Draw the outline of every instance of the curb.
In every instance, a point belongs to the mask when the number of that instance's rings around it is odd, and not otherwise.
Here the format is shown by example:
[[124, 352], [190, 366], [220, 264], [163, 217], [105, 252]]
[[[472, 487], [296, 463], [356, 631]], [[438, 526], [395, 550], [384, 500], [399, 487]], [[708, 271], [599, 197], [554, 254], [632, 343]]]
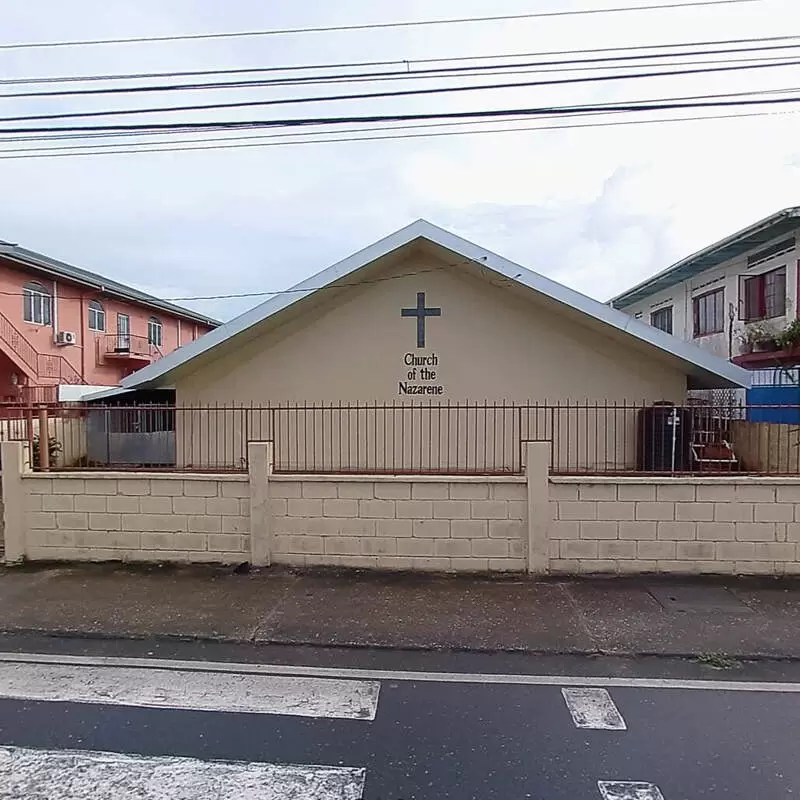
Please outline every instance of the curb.
[[[630, 659], [643, 658], [659, 658], [693, 660], [709, 654], [701, 652], [671, 651], [638, 651], [571, 648], [552, 649], [540, 649], [529, 647], [480, 647], [464, 645], [442, 646], [407, 643], [365, 642], [322, 642], [318, 640], [293, 640], [246, 638], [209, 634], [188, 634], [164, 632], [148, 634], [63, 629], [5, 628], [0, 631], [0, 639], [16, 636], [38, 636], [55, 639], [76, 639], [90, 641], [122, 641], [189, 642], [275, 647], [304, 647], [337, 650], [379, 650], [384, 651], [477, 654], [519, 654], [537, 657], [550, 656], [610, 657]], [[779, 654], [762, 652], [742, 653], [724, 653], [724, 655], [737, 661], [787, 663], [800, 662], [800, 655]]]

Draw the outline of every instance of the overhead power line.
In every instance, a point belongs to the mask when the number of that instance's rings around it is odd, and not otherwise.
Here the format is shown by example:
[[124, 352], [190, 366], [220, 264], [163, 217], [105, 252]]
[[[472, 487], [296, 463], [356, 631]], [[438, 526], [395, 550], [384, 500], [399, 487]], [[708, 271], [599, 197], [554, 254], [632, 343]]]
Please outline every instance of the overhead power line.
[[[0, 144], [19, 142], [34, 144], [49, 141], [62, 142], [77, 139], [106, 138], [122, 138], [152, 136], [162, 137], [155, 140], [129, 142], [81, 142], [74, 144], [55, 144], [43, 147], [28, 147], [15, 152], [53, 151], [69, 149], [83, 149], [87, 150], [126, 147], [145, 147], [155, 145], [169, 146], [183, 144], [223, 142], [238, 142], [249, 140], [281, 139], [313, 135], [329, 135], [331, 131], [308, 131], [304, 129], [299, 132], [280, 132], [265, 134], [237, 135], [236, 130], [229, 136], [183, 139], [176, 140], [171, 137], [185, 132], [180, 130], [157, 133], [138, 131], [133, 133], [119, 132], [83, 136], [79, 134], [24, 136], [0, 137]], [[335, 135], [383, 131], [395, 131], [425, 128], [450, 128], [474, 125], [496, 125], [516, 120], [508, 117], [497, 119], [488, 119], [457, 122], [429, 122], [361, 128], [345, 128], [334, 131]], [[800, 93], [800, 87], [788, 87], [783, 89], [755, 90], [742, 92], [683, 96], [671, 99], [675, 102], [683, 101]], [[549, 115], [555, 118], [586, 116], [586, 111], [566, 115]], [[547, 119], [548, 115], [543, 115], [537, 119]], [[652, 102], [648, 100], [634, 102]], [[170, 137], [170, 142], [163, 137]]]
[[[164, 302], [233, 299], [274, 296], [290, 294], [310, 293], [320, 291], [362, 286], [426, 274], [464, 265], [476, 263], [473, 259], [460, 259], [455, 262], [443, 263], [434, 267], [429, 267], [392, 275], [354, 281], [336, 281], [323, 286], [312, 288], [293, 288], [281, 290], [234, 293], [177, 298], [153, 298]], [[25, 297], [25, 292], [0, 291], [0, 296]]]
[[[661, 50], [677, 48], [691, 48], [799, 40], [800, 36], [776, 36], [737, 39], [683, 42], [664, 44], [548, 51], [501, 53], [467, 56], [455, 56], [420, 59], [400, 59], [377, 61], [318, 63], [298, 65], [179, 71], [120, 73], [68, 76], [47, 76], [0, 79], [0, 85], [114, 81], [127, 80], [263, 73], [375, 67], [404, 66], [410, 71], [412, 65], [494, 59], [525, 58], [540, 58], [549, 56], [638, 51], [643, 50]], [[652, 54], [654, 58], [663, 58], [673, 54]], [[770, 48], [753, 48], [757, 50]], [[705, 55], [710, 51], [702, 51]]]
[[384, 98], [505, 89], [527, 88], [548, 86], [628, 80], [657, 77], [670, 77], [694, 74], [701, 74], [760, 69], [800, 65], [800, 59], [776, 63], [735, 65], [720, 67], [706, 67], [684, 70], [663, 70], [632, 74], [595, 76], [580, 78], [564, 78], [534, 81], [444, 87], [322, 96], [312, 96], [207, 104], [82, 112], [62, 112], [55, 114], [22, 115], [0, 118], [0, 123], [77, 118], [91, 118], [115, 116], [126, 116], [156, 113], [170, 113], [284, 105]]
[[172, 123], [59, 127], [24, 127], [0, 129], [0, 143], [2, 134], [71, 133], [130, 131], [148, 131], [154, 133], [175, 130], [187, 131], [198, 130], [239, 130], [259, 128], [290, 128], [322, 125], [359, 124], [445, 119], [485, 119], [517, 116], [522, 117], [558, 116], [578, 113], [595, 114], [611, 112], [633, 112], [766, 105], [782, 105], [800, 103], [800, 95], [786, 98], [722, 100], [710, 100], [683, 102], [676, 98], [653, 101], [632, 101], [625, 103], [613, 103], [544, 107], [447, 112], [441, 112], [305, 118], [295, 118], [279, 120], [262, 120], [185, 123]]
[[733, 5], [760, 2], [760, 0], [693, 0], [692, 2], [674, 3], [664, 3], [636, 6], [625, 6], [518, 14], [455, 18], [341, 25], [230, 32], [150, 36], [63, 41], [12, 43], [0, 44], [0, 50], [25, 49], [164, 42], [222, 39], [316, 33], [323, 33], [471, 23], [510, 21], [530, 19], [633, 12], [713, 6]]
[[[43, 97], [112, 95], [120, 94], [250, 88], [257, 88], [336, 83], [373, 82], [392, 80], [407, 80], [477, 77], [486, 74], [523, 74], [555, 71], [562, 72], [576, 70], [578, 65], [590, 70], [608, 69], [641, 68], [639, 61], [669, 58], [693, 58], [698, 56], [747, 54], [778, 50], [796, 50], [800, 47], [800, 43], [751, 48], [731, 48], [720, 50], [696, 50], [665, 54], [642, 54], [625, 56], [547, 61], [535, 61], [419, 69], [319, 75], [197, 83], [51, 90], [36, 92], [18, 92], [0, 93], [0, 98], [15, 98], [34, 99]], [[735, 58], [723, 60], [658, 63], [659, 68], [670, 66], [690, 66], [715, 64], [768, 63], [774, 66], [797, 63], [786, 59], [796, 58], [797, 54], [765, 55], [750, 59]], [[572, 79], [576, 82], [590, 79]], [[624, 76], [605, 79], [620, 79]]]
[[[47, 152], [67, 150], [91, 151], [125, 147], [134, 148], [144, 148], [162, 145], [166, 150], [176, 145], [215, 143], [238, 143], [252, 140], [261, 141], [265, 140], [290, 139], [298, 137], [371, 133], [385, 131], [393, 132], [420, 129], [445, 128], [459, 128], [469, 126], [495, 126], [517, 121], [524, 121], [525, 117], [517, 119], [504, 117], [499, 119], [474, 120], [459, 122], [429, 122], [395, 125], [344, 128], [333, 131], [308, 131], [304, 129], [297, 132], [279, 132], [264, 134], [237, 135], [237, 131], [227, 136], [180, 139], [174, 139], [172, 135], [179, 135], [182, 131], [154, 134], [138, 131], [135, 136], [159, 136], [159, 139], [128, 142], [115, 141], [94, 143], [85, 141], [70, 143], [74, 138], [87, 139], [78, 135], [52, 136], [48, 135], [8, 137], [0, 138], [0, 144], [19, 143], [34, 145], [44, 142], [57, 142], [46, 146], [0, 149], [0, 152]], [[763, 94], [773, 95], [800, 92], [800, 87], [768, 90], [762, 92], [747, 92], [697, 96], [682, 99], [703, 99], [748, 96]], [[587, 116], [585, 112], [563, 115], [542, 115], [536, 119], [560, 119]], [[115, 133], [108, 138], [129, 138], [135, 134]]]
[[[353, 136], [326, 138], [323, 134], [312, 138], [265, 142], [252, 142], [241, 143], [236, 140], [232, 143], [207, 146], [198, 143], [182, 146], [127, 147], [118, 143], [113, 146], [120, 149], [99, 150], [94, 148], [74, 146], [70, 151], [64, 147], [64, 151], [28, 154], [29, 149], [0, 149], [0, 160], [13, 160], [78, 156], [113, 155], [210, 150], [222, 150], [261, 147], [277, 147], [284, 146], [394, 140], [537, 131], [551, 131], [651, 124], [725, 120], [793, 114], [798, 113], [794, 111], [778, 112], [762, 112], [736, 114], [662, 118], [642, 120], [617, 120], [602, 122], [570, 123], [565, 125], [521, 126], [490, 129], [480, 129], [402, 134], [389, 133], [380, 135]], [[195, 297], [191, 298], [169, 298], [173, 300], [194, 300], [217, 299], [213, 297]], [[398, 129], [384, 128], [389, 131]], [[177, 143], [166, 143], [171, 146]]]

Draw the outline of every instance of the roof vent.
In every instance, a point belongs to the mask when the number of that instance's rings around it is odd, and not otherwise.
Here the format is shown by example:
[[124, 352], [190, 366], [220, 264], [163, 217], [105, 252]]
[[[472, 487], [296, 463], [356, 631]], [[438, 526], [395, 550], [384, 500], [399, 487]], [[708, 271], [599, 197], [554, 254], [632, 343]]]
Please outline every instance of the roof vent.
[[795, 248], [795, 237], [790, 237], [774, 244], [747, 257], [747, 269], [751, 268], [771, 259], [789, 252]]

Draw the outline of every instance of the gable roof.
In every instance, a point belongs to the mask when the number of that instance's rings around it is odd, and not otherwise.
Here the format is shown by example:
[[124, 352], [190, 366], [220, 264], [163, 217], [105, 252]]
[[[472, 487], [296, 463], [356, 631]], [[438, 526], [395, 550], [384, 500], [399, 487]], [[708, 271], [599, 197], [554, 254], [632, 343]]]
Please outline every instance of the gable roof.
[[106, 295], [123, 299], [169, 313], [175, 316], [211, 327], [218, 327], [221, 323], [200, 313], [184, 308], [98, 274], [66, 263], [8, 242], [0, 241], [0, 258], [20, 264], [28, 270], [45, 275], [59, 277], [94, 289]]
[[775, 213], [679, 261], [613, 298], [608, 302], [616, 308], [626, 308], [660, 291], [668, 288], [781, 236], [800, 228], [800, 207], [790, 207]]
[[491, 252], [424, 220], [417, 220], [411, 224], [301, 282], [285, 292], [276, 295], [229, 322], [123, 379], [121, 391], [147, 387], [167, 385], [168, 377], [174, 370], [256, 325], [298, 301], [417, 240], [427, 240], [521, 285], [680, 359], [697, 386], [749, 386], [750, 378], [747, 371], [698, 347], [663, 332], [603, 303], [595, 300]]

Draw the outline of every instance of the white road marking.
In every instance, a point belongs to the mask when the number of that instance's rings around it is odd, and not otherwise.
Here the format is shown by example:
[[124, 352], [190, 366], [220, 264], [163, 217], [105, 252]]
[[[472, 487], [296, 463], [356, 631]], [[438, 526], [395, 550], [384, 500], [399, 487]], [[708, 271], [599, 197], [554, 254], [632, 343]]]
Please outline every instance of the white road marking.
[[643, 678], [592, 677], [483, 673], [425, 672], [349, 668], [330, 668], [295, 665], [281, 665], [142, 658], [99, 657], [20, 653], [0, 653], [0, 663], [66, 664], [82, 666], [133, 667], [168, 670], [186, 670], [198, 672], [271, 675], [313, 676], [320, 678], [336, 678], [356, 680], [528, 685], [656, 689], [722, 690], [727, 691], [785, 693], [800, 693], [800, 683], [774, 682]]
[[363, 768], [287, 765], [247, 762], [202, 761], [188, 758], [150, 757], [101, 752], [39, 750], [0, 746], [0, 800], [208, 800], [361, 800], [366, 772]]
[[380, 686], [379, 682], [262, 674], [160, 669], [158, 662], [151, 661], [147, 666], [104, 666], [49, 663], [0, 663], [0, 697], [31, 700], [79, 702], [144, 707], [288, 715], [292, 716], [371, 720], [375, 717]]
[[603, 730], [626, 730], [626, 723], [611, 698], [607, 690], [598, 688], [562, 688], [562, 694], [576, 727], [581, 728]]
[[663, 795], [658, 787], [652, 783], [642, 782], [618, 781], [598, 781], [598, 787], [604, 800], [664, 800]]

